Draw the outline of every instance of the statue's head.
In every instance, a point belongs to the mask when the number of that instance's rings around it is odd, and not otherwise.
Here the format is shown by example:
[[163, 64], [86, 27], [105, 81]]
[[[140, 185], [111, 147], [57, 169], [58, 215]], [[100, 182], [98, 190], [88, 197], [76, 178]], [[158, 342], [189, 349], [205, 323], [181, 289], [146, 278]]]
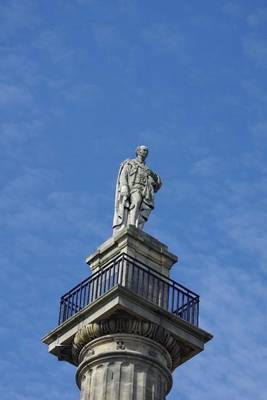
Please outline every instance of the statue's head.
[[148, 154], [148, 147], [143, 145], [141, 145], [136, 148], [136, 156], [140, 156], [144, 161]]

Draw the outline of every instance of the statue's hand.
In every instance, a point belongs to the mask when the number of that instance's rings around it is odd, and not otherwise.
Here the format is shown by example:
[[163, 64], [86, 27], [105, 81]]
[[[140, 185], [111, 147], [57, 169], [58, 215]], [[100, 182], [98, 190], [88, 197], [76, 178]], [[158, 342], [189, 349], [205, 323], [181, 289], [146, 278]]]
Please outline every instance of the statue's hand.
[[127, 185], [123, 185], [121, 188], [121, 192], [120, 190], [122, 196], [124, 197], [128, 197], [129, 195], [129, 187]]

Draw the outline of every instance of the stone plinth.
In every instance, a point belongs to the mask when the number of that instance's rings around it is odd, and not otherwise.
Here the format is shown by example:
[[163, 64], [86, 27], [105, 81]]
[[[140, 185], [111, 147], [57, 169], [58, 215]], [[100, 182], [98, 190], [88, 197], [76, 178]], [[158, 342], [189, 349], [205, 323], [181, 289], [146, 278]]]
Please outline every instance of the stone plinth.
[[174, 263], [178, 260], [177, 256], [169, 252], [167, 246], [143, 231], [132, 226], [128, 226], [100, 245], [95, 252], [87, 257], [86, 262], [90, 266], [93, 273], [100, 269], [105, 264], [113, 258], [123, 253], [132, 257], [158, 272], [168, 277], [169, 276], [169, 272]]

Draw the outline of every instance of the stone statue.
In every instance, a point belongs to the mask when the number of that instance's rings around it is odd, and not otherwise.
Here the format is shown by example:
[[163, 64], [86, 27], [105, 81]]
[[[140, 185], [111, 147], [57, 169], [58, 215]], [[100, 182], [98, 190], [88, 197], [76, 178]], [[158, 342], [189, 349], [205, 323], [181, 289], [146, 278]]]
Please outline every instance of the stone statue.
[[123, 162], [122, 163], [119, 170], [116, 188], [115, 203], [115, 208], [113, 224], [113, 232], [115, 233], [128, 225], [133, 225], [140, 229], [143, 229], [144, 224], [148, 219], [150, 213], [154, 207], [154, 193], [160, 189], [161, 185], [161, 180], [159, 176], [153, 172], [146, 166], [145, 161], [148, 154], [148, 148], [145, 146], [138, 146], [136, 150], [136, 159], [128, 159]]

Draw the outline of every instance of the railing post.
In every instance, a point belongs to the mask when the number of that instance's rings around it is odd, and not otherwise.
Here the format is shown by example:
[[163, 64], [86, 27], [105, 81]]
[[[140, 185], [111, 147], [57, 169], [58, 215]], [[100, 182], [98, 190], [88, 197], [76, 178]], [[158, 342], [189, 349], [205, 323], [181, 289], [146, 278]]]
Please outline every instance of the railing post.
[[62, 316], [63, 302], [62, 297], [60, 300], [60, 308], [58, 321], [58, 325], [60, 325], [62, 322], [62, 318], [63, 320]]

